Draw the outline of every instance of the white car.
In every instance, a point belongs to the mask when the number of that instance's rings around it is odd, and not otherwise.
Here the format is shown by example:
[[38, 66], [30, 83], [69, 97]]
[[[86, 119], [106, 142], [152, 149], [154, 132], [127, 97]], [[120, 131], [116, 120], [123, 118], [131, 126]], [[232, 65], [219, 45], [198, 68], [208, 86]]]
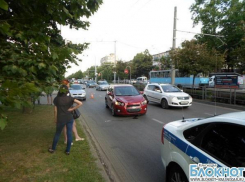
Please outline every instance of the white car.
[[161, 138], [161, 156], [162, 162], [166, 170], [165, 171], [166, 182], [174, 181], [179, 182], [185, 182], [189, 181], [189, 164], [198, 164], [196, 163], [208, 164], [213, 163], [220, 167], [245, 167], [245, 112], [235, 112], [216, 116], [204, 119], [197, 118], [185, 119], [168, 123], [163, 126]]
[[71, 84], [69, 89], [71, 96], [75, 98], [75, 99], [82, 100], [86, 100], [86, 95], [85, 88], [80, 84]]
[[162, 108], [166, 109], [170, 107], [168, 106], [177, 107], [182, 107], [186, 108], [192, 105], [192, 97], [188, 94], [184, 92], [177, 87], [170, 84], [162, 84], [154, 83], [150, 83], [146, 85], [143, 96], [147, 99], [148, 102], [155, 102], [161, 104]]

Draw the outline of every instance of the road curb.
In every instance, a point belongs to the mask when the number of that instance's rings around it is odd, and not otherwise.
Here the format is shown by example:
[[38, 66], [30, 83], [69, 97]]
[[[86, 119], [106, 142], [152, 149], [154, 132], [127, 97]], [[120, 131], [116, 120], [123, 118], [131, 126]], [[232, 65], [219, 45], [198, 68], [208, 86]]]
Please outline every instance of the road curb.
[[117, 176], [115, 171], [114, 173], [113, 167], [105, 154], [100, 146], [99, 142], [96, 139], [90, 129], [87, 123], [85, 118], [81, 115], [81, 116], [79, 119], [83, 127], [83, 130], [88, 139], [89, 139], [88, 142], [90, 146], [92, 154], [96, 159], [97, 157], [96, 163], [99, 169], [101, 169], [101, 171], [100, 171], [106, 182], [120, 182], [119, 178]]

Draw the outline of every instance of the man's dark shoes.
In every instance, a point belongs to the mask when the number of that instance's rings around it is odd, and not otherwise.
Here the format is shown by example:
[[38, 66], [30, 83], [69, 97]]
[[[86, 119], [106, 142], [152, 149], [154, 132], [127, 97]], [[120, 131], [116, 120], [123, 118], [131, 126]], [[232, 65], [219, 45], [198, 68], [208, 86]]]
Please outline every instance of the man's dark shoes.
[[70, 152], [65, 152], [66, 155], [70, 155]]
[[50, 148], [49, 147], [48, 152], [53, 153], [56, 151], [54, 150]]

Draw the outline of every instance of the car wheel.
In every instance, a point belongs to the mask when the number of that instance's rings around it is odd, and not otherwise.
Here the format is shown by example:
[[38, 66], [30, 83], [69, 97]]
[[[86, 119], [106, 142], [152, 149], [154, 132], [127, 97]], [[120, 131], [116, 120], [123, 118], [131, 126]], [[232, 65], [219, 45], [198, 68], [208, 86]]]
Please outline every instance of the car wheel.
[[166, 99], [162, 99], [161, 104], [162, 108], [164, 109], [168, 109], [169, 107], [168, 103]]
[[116, 116], [115, 110], [113, 104], [111, 107], [111, 112], [112, 116]]
[[105, 107], [108, 108], [109, 108], [108, 103], [107, 105], [107, 100], [105, 98]]
[[167, 181], [172, 182], [170, 181], [177, 182], [188, 182], [188, 180], [183, 170], [177, 165], [173, 165], [169, 170], [167, 176]]
[[86, 101], [86, 98], [84, 98], [84, 101]]

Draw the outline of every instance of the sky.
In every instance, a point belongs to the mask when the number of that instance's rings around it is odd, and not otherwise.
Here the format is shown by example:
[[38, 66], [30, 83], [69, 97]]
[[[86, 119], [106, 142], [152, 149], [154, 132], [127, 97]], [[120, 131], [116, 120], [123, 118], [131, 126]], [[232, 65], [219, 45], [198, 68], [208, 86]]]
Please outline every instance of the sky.
[[91, 24], [87, 31], [82, 29], [77, 30], [62, 26], [61, 29], [61, 33], [64, 38], [75, 43], [90, 43], [89, 47], [79, 56], [83, 61], [79, 63], [79, 67], [71, 63], [71, 68], [67, 70], [65, 76], [68, 76], [80, 70], [85, 71], [90, 67], [95, 65], [100, 67], [100, 59], [112, 53], [116, 53], [117, 60], [121, 60], [126, 62], [132, 60], [136, 54], [148, 49], [151, 55], [157, 54], [167, 51], [172, 47], [173, 39], [174, 7], [177, 7], [177, 30], [181, 30], [176, 32], [176, 47], [179, 47], [183, 41], [192, 39], [196, 33], [200, 33], [200, 25], [193, 27], [193, 22], [191, 18], [190, 6], [196, 1], [194, 0], [104, 0], [103, 3], [95, 14], [88, 19]]

